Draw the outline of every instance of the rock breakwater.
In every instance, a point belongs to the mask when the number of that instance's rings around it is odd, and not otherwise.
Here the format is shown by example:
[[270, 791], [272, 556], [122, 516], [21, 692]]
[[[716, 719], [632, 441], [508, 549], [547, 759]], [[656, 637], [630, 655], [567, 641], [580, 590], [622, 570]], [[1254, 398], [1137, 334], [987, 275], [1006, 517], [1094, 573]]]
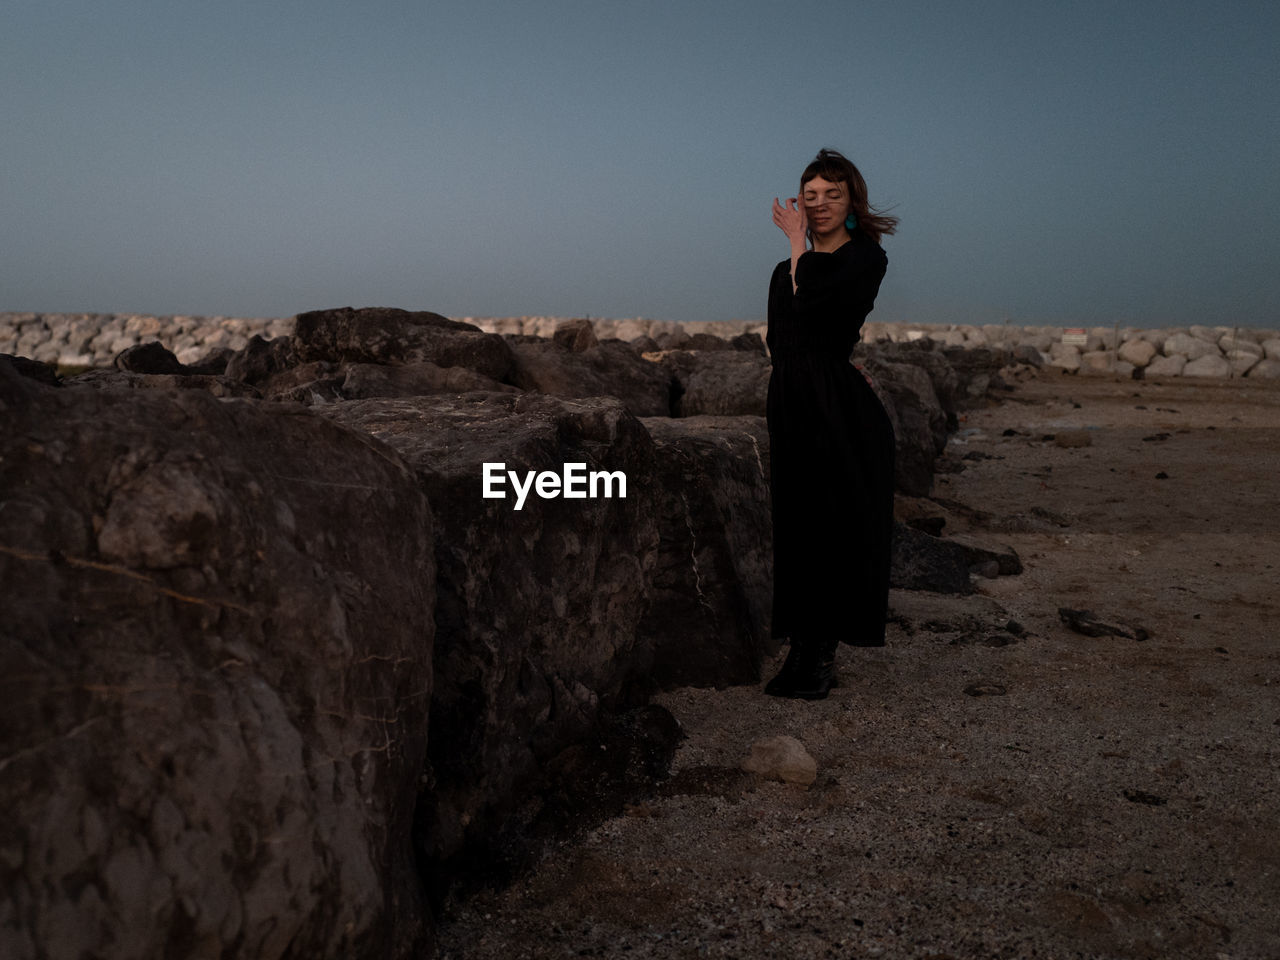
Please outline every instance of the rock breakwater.
[[[1173, 326], [1147, 329], [1124, 326], [1078, 328], [1000, 324], [968, 325], [868, 321], [864, 327], [863, 342], [908, 342], [927, 339], [947, 348], [999, 347], [1015, 353], [1018, 359], [1071, 372], [1136, 377], [1230, 377], [1280, 378], [1280, 330], [1226, 326]], [[183, 364], [198, 365], [221, 350], [241, 351], [255, 334], [270, 339], [292, 334], [294, 318], [273, 318], [0, 312], [0, 353], [26, 357], [65, 368], [107, 367], [125, 349], [150, 341], [162, 342]], [[764, 336], [766, 325], [758, 321], [739, 321], [682, 323], [644, 318], [616, 319], [590, 319], [597, 340], [644, 341], [655, 350], [714, 349], [744, 335]], [[486, 332], [550, 339], [565, 317], [458, 317]]]
[[[557, 323], [549, 336], [498, 332], [426, 312], [345, 308], [300, 314], [279, 337], [248, 336], [241, 350], [192, 342], [181, 359], [156, 340], [127, 345], [108, 366], [69, 376], [28, 358], [0, 358], [0, 580], [8, 589], [0, 674], [15, 679], [0, 708], [0, 842], [0, 955], [19, 957], [412, 957], [425, 949], [443, 892], [477, 860], [505, 855], [515, 838], [538, 832], [551, 812], [662, 773], [673, 731], [645, 702], [662, 687], [753, 682], [776, 647], [767, 618], [770, 571], [768, 433], [760, 410], [769, 362], [758, 330], [692, 335], [651, 327], [633, 343], [605, 337], [587, 320]], [[947, 347], [922, 338], [861, 346], [858, 355], [896, 423], [902, 493], [924, 495], [958, 412], [984, 405], [1015, 367], [1006, 348]], [[1016, 556], [901, 527], [894, 584], [966, 593], [974, 567], [1016, 572]], [[480, 494], [485, 463], [527, 473], [555, 473], [571, 462], [627, 475], [627, 498], [543, 499], [520, 510]]]

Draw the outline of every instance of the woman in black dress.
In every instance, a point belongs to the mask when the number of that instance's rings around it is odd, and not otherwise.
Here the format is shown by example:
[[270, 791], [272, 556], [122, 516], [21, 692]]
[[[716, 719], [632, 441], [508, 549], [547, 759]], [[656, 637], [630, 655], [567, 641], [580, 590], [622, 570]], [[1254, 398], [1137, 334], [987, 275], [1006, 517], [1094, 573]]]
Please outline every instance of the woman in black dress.
[[774, 566], [772, 636], [790, 638], [790, 650], [782, 670], [764, 688], [769, 695], [821, 700], [835, 684], [834, 656], [840, 641], [856, 646], [883, 646], [887, 607], [893, 503], [895, 437], [889, 418], [869, 383], [848, 360], [866, 317], [871, 310], [888, 262], [878, 239], [894, 230], [897, 220], [869, 207], [865, 182], [853, 163], [833, 150], [822, 150], [802, 174], [800, 196], [773, 205], [773, 219], [790, 240], [791, 257], [776, 266], [769, 289], [767, 338], [773, 362], [766, 409], [770, 439]]

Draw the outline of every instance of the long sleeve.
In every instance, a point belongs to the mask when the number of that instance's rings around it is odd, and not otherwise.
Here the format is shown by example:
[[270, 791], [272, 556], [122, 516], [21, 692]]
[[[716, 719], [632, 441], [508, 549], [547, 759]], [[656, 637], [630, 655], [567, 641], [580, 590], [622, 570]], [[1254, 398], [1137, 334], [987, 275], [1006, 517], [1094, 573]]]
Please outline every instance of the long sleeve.
[[847, 322], [855, 318], [859, 328], [871, 308], [886, 270], [887, 261], [877, 245], [871, 251], [855, 240], [833, 253], [806, 252], [797, 262], [793, 309], [799, 322]]
[[832, 253], [807, 252], [798, 259], [796, 266], [796, 285], [793, 293], [790, 261], [782, 261], [775, 267], [769, 290], [769, 347], [771, 354], [792, 349], [830, 349], [834, 356], [842, 352], [846, 358], [858, 340], [863, 323], [872, 308], [887, 266], [887, 258], [879, 245], [864, 235], [859, 235]]

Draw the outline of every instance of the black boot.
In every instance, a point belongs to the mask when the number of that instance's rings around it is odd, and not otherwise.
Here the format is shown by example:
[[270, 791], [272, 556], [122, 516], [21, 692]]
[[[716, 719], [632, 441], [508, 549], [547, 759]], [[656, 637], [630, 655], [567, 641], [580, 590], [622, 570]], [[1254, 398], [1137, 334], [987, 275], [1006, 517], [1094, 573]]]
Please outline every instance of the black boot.
[[837, 686], [834, 662], [837, 641], [792, 638], [791, 649], [781, 671], [765, 686], [765, 693], [772, 696], [812, 700], [825, 699], [832, 688]]
[[766, 684], [764, 691], [767, 695], [782, 697], [793, 697], [796, 681], [804, 658], [801, 646], [796, 640], [792, 639], [789, 645], [789, 650], [786, 660], [777, 674]]
[[794, 685], [791, 696], [808, 700], [826, 699], [830, 690], [838, 686], [835, 670], [835, 653], [839, 641], [823, 639], [808, 643], [812, 653], [806, 659], [806, 669], [800, 672]]

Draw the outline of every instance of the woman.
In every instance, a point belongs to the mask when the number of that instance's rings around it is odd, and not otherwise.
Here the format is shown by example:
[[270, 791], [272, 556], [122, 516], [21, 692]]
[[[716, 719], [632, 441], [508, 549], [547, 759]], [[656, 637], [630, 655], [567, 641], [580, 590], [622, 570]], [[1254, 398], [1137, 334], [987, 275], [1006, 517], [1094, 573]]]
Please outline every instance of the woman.
[[848, 362], [864, 321], [872, 307], [888, 262], [878, 239], [894, 230], [898, 221], [869, 207], [865, 182], [855, 166], [837, 151], [823, 149], [802, 174], [800, 196], [773, 205], [773, 220], [790, 240], [791, 258], [776, 265], [769, 288], [767, 338], [773, 362], [766, 406], [770, 439], [774, 558], [773, 637], [790, 637], [790, 651], [783, 667], [764, 689], [769, 695], [821, 700], [835, 684], [834, 655], [840, 641], [857, 646], [883, 646], [888, 593], [895, 439], [888, 416], [866, 379]]

